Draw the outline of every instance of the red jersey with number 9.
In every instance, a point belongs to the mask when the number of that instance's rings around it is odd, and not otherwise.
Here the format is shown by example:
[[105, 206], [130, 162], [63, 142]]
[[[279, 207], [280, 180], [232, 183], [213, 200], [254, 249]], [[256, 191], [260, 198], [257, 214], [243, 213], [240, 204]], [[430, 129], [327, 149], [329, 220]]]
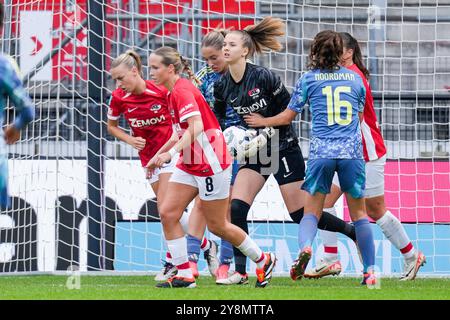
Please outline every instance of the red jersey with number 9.
[[196, 176], [210, 176], [219, 173], [230, 166], [231, 160], [220, 126], [213, 112], [201, 93], [188, 79], [180, 78], [175, 84], [171, 93], [169, 93], [169, 106], [177, 133], [180, 138], [188, 127], [187, 119], [193, 116], [200, 116], [203, 123], [203, 131], [189, 147], [182, 150], [177, 167], [186, 172]]

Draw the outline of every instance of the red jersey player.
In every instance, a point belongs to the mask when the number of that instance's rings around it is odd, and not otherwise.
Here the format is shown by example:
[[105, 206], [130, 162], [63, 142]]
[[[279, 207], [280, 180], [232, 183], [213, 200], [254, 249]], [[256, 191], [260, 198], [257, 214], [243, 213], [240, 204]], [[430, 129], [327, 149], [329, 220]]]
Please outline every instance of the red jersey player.
[[[111, 75], [113, 79], [117, 81], [118, 88], [112, 92], [108, 114], [108, 131], [117, 138], [129, 144], [138, 150], [141, 163], [144, 168], [150, 160], [157, 152], [171, 137], [173, 133], [171, 116], [168, 108], [167, 95], [167, 91], [164, 87], [155, 85], [152, 81], [147, 81], [142, 78], [141, 73], [142, 65], [139, 57], [133, 50], [128, 50], [126, 53], [122, 54], [112, 62]], [[177, 161], [172, 161], [161, 168], [152, 175], [148, 175], [149, 181], [159, 201], [164, 194], [158, 195], [159, 180], [164, 184], [169, 178]], [[123, 114], [132, 130], [132, 135], [128, 134], [118, 127], [118, 119]]]
[[160, 215], [168, 245], [174, 263], [177, 267], [178, 274], [164, 283], [159, 283], [157, 287], [167, 288], [176, 287], [195, 287], [196, 283], [188, 263], [186, 239], [180, 224], [179, 219], [185, 207], [199, 194], [202, 208], [209, 230], [220, 237], [229, 241], [257, 264], [257, 286], [264, 287], [268, 284], [271, 278], [276, 259], [273, 253], [264, 253], [248, 235], [241, 229], [227, 221], [226, 217], [229, 201], [229, 194], [231, 175], [231, 160], [218, 121], [200, 91], [188, 80], [180, 77], [180, 73], [189, 68], [189, 64], [184, 60], [176, 50], [170, 47], [161, 47], [153, 52], [149, 58], [149, 65], [151, 69], [151, 76], [157, 84], [163, 84], [170, 92], [169, 97], [169, 105], [180, 140], [174, 144], [167, 144], [160, 150], [160, 154], [154, 157], [148, 165], [149, 169], [160, 167], [180, 152], [180, 159], [169, 182], [165, 198], [160, 206]]
[[[113, 79], [117, 81], [118, 87], [112, 94], [108, 116], [108, 129], [111, 134], [135, 147], [139, 151], [139, 155], [143, 168], [147, 165], [150, 159], [172, 138], [178, 139], [172, 128], [172, 121], [168, 106], [167, 96], [168, 92], [165, 87], [157, 85], [153, 82], [144, 80], [141, 75], [142, 68], [140, 58], [134, 51], [130, 50], [115, 59], [112, 63], [111, 74]], [[164, 197], [167, 184], [176, 164], [177, 157], [155, 170], [147, 171], [147, 176], [160, 204]], [[167, 253], [162, 271], [156, 275], [155, 281], [165, 281], [177, 272], [176, 268], [171, 262], [171, 256]], [[217, 248], [212, 246], [213, 242], [203, 237], [203, 244], [210, 244], [210, 248], [205, 247], [205, 254], [208, 258], [208, 267], [213, 268], [213, 264], [217, 259], [217, 250], [210, 250]], [[132, 130], [133, 136], [129, 135], [118, 127], [118, 119], [123, 114]], [[187, 233], [189, 228], [190, 215], [185, 211], [180, 221]]]
[[[402, 253], [405, 261], [403, 274], [400, 280], [413, 280], [421, 266], [425, 263], [426, 259], [422, 252], [415, 250], [401, 223], [386, 207], [384, 197], [384, 169], [386, 161], [386, 149], [375, 112], [373, 98], [370, 87], [367, 81], [369, 74], [363, 63], [361, 51], [357, 40], [347, 33], [340, 33], [344, 44], [344, 51], [341, 61], [343, 66], [358, 73], [363, 80], [366, 91], [366, 99], [361, 126], [363, 141], [363, 150], [366, 163], [366, 182], [365, 201], [367, 213], [379, 225], [387, 239]], [[319, 278], [327, 275], [338, 274], [342, 268], [337, 258], [337, 239], [336, 234], [325, 231], [321, 231], [325, 251], [324, 258], [314, 269], [306, 273], [305, 277]], [[334, 205], [342, 193], [339, 188], [333, 188], [331, 193], [326, 198], [324, 210], [336, 214]], [[337, 177], [332, 182], [339, 185]]]
[[[142, 66], [140, 57], [133, 50], [129, 50], [125, 53], [120, 55], [112, 62], [111, 75], [118, 85], [117, 89], [113, 91], [108, 112], [108, 130], [110, 134], [134, 147], [138, 151], [142, 166], [147, 171], [145, 167], [151, 158], [157, 154], [158, 150], [172, 138], [176, 138], [176, 134], [173, 132], [171, 116], [168, 107], [167, 96], [168, 92], [165, 87], [156, 85], [151, 81], [147, 81], [142, 78]], [[147, 172], [146, 176], [160, 204], [165, 195], [165, 190], [176, 163], [176, 157], [172, 161], [152, 172]], [[164, 272], [157, 275], [156, 280], [166, 280], [165, 275], [176, 273], [176, 269], [170, 262], [170, 255], [164, 267]], [[125, 117], [132, 131], [131, 136], [118, 127], [118, 120], [121, 115]], [[180, 221], [184, 229], [188, 230], [189, 215], [186, 211], [182, 216]]]

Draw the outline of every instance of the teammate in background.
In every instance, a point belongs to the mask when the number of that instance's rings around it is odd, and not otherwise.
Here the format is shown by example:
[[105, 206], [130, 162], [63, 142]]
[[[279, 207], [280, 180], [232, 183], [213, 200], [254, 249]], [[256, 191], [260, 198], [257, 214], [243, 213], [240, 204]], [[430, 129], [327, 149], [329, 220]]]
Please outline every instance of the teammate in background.
[[185, 207], [199, 194], [203, 213], [206, 219], [209, 230], [220, 237], [229, 241], [257, 264], [257, 278], [256, 287], [264, 287], [269, 283], [276, 260], [274, 253], [264, 253], [244, 231], [227, 221], [226, 217], [229, 203], [229, 194], [231, 174], [231, 160], [218, 122], [201, 93], [189, 80], [180, 77], [180, 73], [186, 69], [190, 69], [189, 65], [174, 48], [162, 47], [153, 52], [148, 59], [152, 78], [158, 84], [164, 85], [170, 92], [168, 96], [170, 110], [173, 114], [173, 121], [180, 140], [175, 143], [167, 144], [161, 149], [159, 154], [149, 162], [148, 167], [151, 170], [162, 166], [176, 155], [181, 152], [180, 159], [174, 172], [169, 182], [166, 194], [160, 207], [160, 213], [164, 231], [173, 261], [178, 270], [178, 274], [166, 282], [156, 285], [163, 288], [174, 287], [195, 287], [196, 283], [189, 266], [187, 254], [187, 242], [179, 220]]
[[345, 193], [351, 217], [356, 229], [357, 244], [361, 252], [364, 268], [363, 284], [376, 284], [373, 267], [375, 259], [374, 241], [369, 221], [364, 209], [365, 172], [362, 148], [362, 139], [360, 123], [365, 102], [366, 93], [361, 77], [353, 71], [339, 66], [339, 62], [343, 52], [343, 40], [337, 32], [327, 30], [317, 34], [311, 45], [309, 71], [302, 76], [297, 83], [288, 108], [283, 112], [274, 117], [261, 119], [262, 124], [269, 126], [285, 125], [291, 123], [298, 113], [302, 112], [306, 103], [309, 103], [312, 116], [312, 129], [307, 174], [302, 189], [307, 191], [305, 210], [305, 214], [299, 225], [299, 255], [291, 269], [291, 276], [294, 280], [302, 278], [312, 253], [311, 247], [317, 231], [318, 220], [322, 213], [326, 195], [330, 192], [333, 176], [337, 172], [341, 185], [341, 189]]
[[[355, 72], [362, 78], [366, 93], [366, 100], [361, 124], [364, 159], [366, 163], [365, 168], [366, 178], [365, 203], [367, 214], [379, 225], [387, 239], [401, 252], [404, 258], [404, 272], [400, 280], [414, 280], [419, 269], [426, 261], [425, 256], [419, 251], [415, 250], [400, 221], [386, 208], [384, 194], [384, 171], [386, 160], [386, 149], [375, 113], [373, 96], [368, 82], [369, 72], [364, 65], [360, 47], [356, 39], [348, 33], [340, 33], [344, 44], [343, 54], [340, 62], [342, 66]], [[338, 268], [340, 269], [340, 263], [338, 259], [337, 238], [335, 234], [326, 231], [322, 231], [325, 255], [323, 261], [312, 270], [308, 272], [304, 277], [319, 278], [331, 274]], [[334, 205], [343, 192], [336, 188], [325, 198], [325, 211], [335, 214]]]
[[[206, 64], [193, 76], [194, 83], [200, 90], [210, 107], [214, 108], [214, 97], [213, 93], [214, 85], [228, 69], [227, 63], [225, 62], [222, 51], [223, 43], [227, 30], [215, 30], [208, 33], [203, 39], [201, 45], [202, 56], [206, 60]], [[197, 262], [201, 247], [200, 244], [200, 238], [204, 233], [206, 226], [206, 219], [201, 215], [196, 214], [200, 203], [196, 198], [195, 206], [191, 213], [189, 229], [191, 233], [187, 236], [188, 256], [191, 266]], [[222, 239], [220, 247], [220, 264], [215, 272], [216, 280], [220, 280], [228, 278], [228, 273], [233, 256], [233, 247], [230, 242]], [[226, 113], [225, 128], [241, 124], [241, 119], [229, 105]], [[232, 169], [231, 186], [233, 185], [239, 166], [238, 162], [234, 160]], [[230, 211], [227, 216], [230, 221]]]
[[[14, 106], [16, 111], [16, 116], [14, 122], [6, 127], [3, 133], [3, 137], [0, 142], [0, 209], [8, 209], [11, 202], [8, 191], [8, 154], [5, 142], [9, 145], [13, 144], [20, 139], [20, 130], [33, 120], [35, 116], [35, 112], [33, 104], [24, 88], [21, 80], [19, 76], [20, 72], [16, 62], [10, 57], [0, 53], [0, 121], [3, 126], [4, 114], [7, 104], [6, 97], [8, 97]], [[3, 27], [4, 7], [0, 2], [0, 32]]]

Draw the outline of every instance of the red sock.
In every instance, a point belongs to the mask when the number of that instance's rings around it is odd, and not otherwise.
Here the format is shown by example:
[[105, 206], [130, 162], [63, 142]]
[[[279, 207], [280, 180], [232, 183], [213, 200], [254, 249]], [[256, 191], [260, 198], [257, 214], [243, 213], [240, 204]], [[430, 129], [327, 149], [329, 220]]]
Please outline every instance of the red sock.
[[176, 266], [178, 270], [185, 270], [190, 268], [189, 263], [190, 262], [186, 262], [184, 263]]
[[338, 259], [338, 250], [337, 246], [324, 246], [324, 253], [323, 257], [326, 261], [331, 262], [333, 262]]
[[205, 250], [209, 248], [205, 248], [209, 245], [209, 242], [207, 238], [205, 237], [203, 237], [201, 245], [201, 250]]
[[407, 243], [409, 244], [400, 250], [402, 254], [405, 254], [409, 252], [413, 249], [413, 246], [411, 242], [409, 243]]
[[257, 263], [258, 263], [264, 260], [265, 258], [265, 253], [263, 252], [261, 256], [256, 262]]
[[324, 246], [324, 252], [330, 254], [337, 254], [338, 252], [338, 248], [336, 247]]

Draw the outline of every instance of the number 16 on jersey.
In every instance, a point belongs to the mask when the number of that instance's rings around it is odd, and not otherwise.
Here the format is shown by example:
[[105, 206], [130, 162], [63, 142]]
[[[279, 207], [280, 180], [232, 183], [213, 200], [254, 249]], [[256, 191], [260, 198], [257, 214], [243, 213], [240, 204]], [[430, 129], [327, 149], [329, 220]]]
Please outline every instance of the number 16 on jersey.
[[[351, 87], [347, 86], [339, 86], [334, 89], [334, 93], [332, 86], [327, 86], [322, 89], [322, 93], [326, 96], [327, 102], [328, 125], [330, 126], [336, 123], [343, 126], [346, 126], [350, 124], [352, 119], [352, 105], [349, 101], [341, 100], [340, 93], [351, 93]], [[344, 108], [345, 112], [345, 118], [341, 118], [341, 109]]]

